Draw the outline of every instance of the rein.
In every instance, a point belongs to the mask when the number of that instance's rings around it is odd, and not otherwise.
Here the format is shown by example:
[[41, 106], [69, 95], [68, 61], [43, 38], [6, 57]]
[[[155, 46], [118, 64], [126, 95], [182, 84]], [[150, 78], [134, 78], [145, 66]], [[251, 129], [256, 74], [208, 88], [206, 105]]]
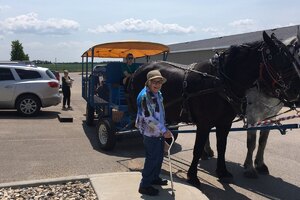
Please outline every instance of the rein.
[[190, 65], [191, 66], [187, 68], [182, 66], [186, 66], [184, 65], [178, 65], [180, 64], [164, 61], [160, 61], [163, 63], [165, 63], [173, 66], [174, 67], [185, 71], [192, 72], [199, 74], [205, 77], [208, 77], [213, 78], [217, 80], [221, 80], [216, 76], [210, 75], [211, 74], [201, 72], [193, 69], [193, 67], [198, 63], [194, 63]]
[[186, 94], [188, 95], [184, 97], [182, 96], [166, 104], [165, 103], [165, 108], [169, 107], [170, 106], [183, 100], [189, 100], [189, 99], [197, 96], [211, 93], [218, 92], [224, 89], [221, 87], [218, 88], [212, 88], [204, 90], [201, 90], [197, 92], [189, 94]]
[[194, 63], [188, 66], [187, 68], [179, 65], [176, 63], [168, 62], [164, 61], [163, 63], [166, 63], [174, 67], [179, 69], [184, 70], [184, 78], [182, 84], [182, 96], [172, 101], [165, 105], [165, 109], [166, 108], [176, 103], [183, 101], [181, 111], [180, 114], [181, 117], [183, 113], [188, 113], [188, 115], [189, 121], [193, 121], [192, 118], [189, 107], [188, 102], [189, 99], [194, 97], [206, 94], [217, 92], [224, 90], [223, 87], [212, 88], [204, 90], [196, 91], [198, 92], [189, 93], [186, 91], [188, 84], [188, 83], [187, 79], [190, 72], [192, 72], [200, 75], [204, 77], [207, 77], [212, 78], [216, 80], [220, 80], [217, 76], [211, 75], [210, 74], [201, 72], [193, 69], [194, 67], [197, 63]]
[[[272, 80], [273, 81], [272, 85], [278, 84], [281, 88], [287, 88], [287, 87], [282, 79], [281, 75], [280, 75], [277, 73], [276, 72], [272, 66], [266, 61], [266, 55], [265, 57], [264, 52], [262, 49], [262, 53], [263, 65], [261, 65], [261, 67], [265, 67], [266, 70], [269, 76]], [[270, 54], [270, 50], [268, 48], [266, 51], [266, 54]], [[272, 58], [272, 56], [270, 55], [268, 55], [268, 60], [271, 60]]]
[[[292, 119], [296, 118], [300, 118], [300, 111], [293, 109], [293, 110], [297, 111], [296, 112], [296, 114], [284, 117], [283, 117], [276, 119], [270, 119], [270, 117], [263, 120], [255, 123], [253, 124], [244, 125], [245, 129], [246, 128], [260, 127], [268, 125], [273, 124], [277, 125], [282, 135], [284, 135], [286, 134], [286, 130], [285, 129], [281, 129], [280, 126], [283, 125], [279, 122]], [[292, 109], [291, 109], [289, 110], [284, 112], [278, 115], [280, 115], [291, 111]], [[272, 117], [274, 117], [273, 115]]]

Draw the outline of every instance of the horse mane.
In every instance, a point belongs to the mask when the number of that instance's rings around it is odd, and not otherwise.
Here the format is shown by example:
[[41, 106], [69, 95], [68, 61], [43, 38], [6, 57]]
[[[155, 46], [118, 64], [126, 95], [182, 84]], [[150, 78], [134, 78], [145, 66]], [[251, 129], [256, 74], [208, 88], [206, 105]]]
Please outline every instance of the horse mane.
[[262, 47], [263, 43], [263, 41], [257, 41], [255, 42], [242, 44], [240, 45], [233, 45], [228, 48], [224, 53], [225, 53], [225, 62], [224, 64], [229, 66], [236, 65], [236, 64], [242, 62], [240, 61], [245, 59], [244, 58], [248, 56], [250, 52], [256, 51], [258, 49]]
[[226, 74], [229, 78], [234, 72], [236, 67], [241, 67], [240, 64], [245, 62], [245, 60], [249, 59], [249, 56], [254, 53], [257, 53], [260, 48], [264, 45], [264, 41], [254, 41], [256, 42], [247, 43], [239, 45], [233, 45], [231, 46], [221, 54], [220, 67], [222, 72]]

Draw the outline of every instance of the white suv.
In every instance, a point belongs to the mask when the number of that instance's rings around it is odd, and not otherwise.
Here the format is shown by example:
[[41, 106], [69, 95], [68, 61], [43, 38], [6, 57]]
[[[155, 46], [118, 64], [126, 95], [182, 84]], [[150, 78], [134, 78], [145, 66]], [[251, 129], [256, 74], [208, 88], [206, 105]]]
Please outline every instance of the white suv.
[[0, 64], [0, 109], [16, 109], [21, 115], [26, 116], [36, 116], [42, 107], [47, 107], [57, 105], [61, 102], [61, 97], [59, 93], [59, 82], [54, 75], [50, 70], [46, 68], [38, 67], [31, 65], [7, 64]]

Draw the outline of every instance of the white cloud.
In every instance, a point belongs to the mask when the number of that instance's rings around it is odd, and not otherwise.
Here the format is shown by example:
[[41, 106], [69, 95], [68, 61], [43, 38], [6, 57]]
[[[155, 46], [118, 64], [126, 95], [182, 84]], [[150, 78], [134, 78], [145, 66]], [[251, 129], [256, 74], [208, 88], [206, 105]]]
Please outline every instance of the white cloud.
[[239, 34], [247, 32], [256, 31], [259, 29], [257, 24], [256, 24], [254, 20], [250, 19], [241, 19], [239, 20], [234, 21], [230, 23], [229, 22], [229, 26], [233, 27], [230, 32], [232, 32], [229, 34]]
[[240, 19], [242, 20], [237, 20], [230, 23], [229, 24], [230, 26], [237, 27], [246, 27], [253, 26], [254, 24], [254, 20], [250, 19]]
[[12, 18], [8, 18], [2, 21], [0, 21], [0, 31], [3, 33], [25, 33], [40, 34], [44, 34], [63, 35], [68, 34], [79, 29], [79, 23], [75, 21], [66, 19], [56, 19], [52, 18], [45, 20], [41, 20], [39, 19], [37, 14], [35, 13], [29, 13], [25, 15], [20, 15]]
[[183, 27], [177, 24], [164, 24], [155, 19], [149, 20], [144, 21], [140, 19], [129, 18], [122, 21], [111, 24], [101, 25], [99, 26], [95, 29], [90, 29], [87, 31], [94, 33], [111, 33], [128, 32], [141, 33], [162, 34], [184, 34], [193, 33], [197, 30], [192, 26], [187, 27]]
[[223, 36], [229, 33], [225, 33], [225, 32], [220, 30], [217, 28], [212, 27], [208, 27], [206, 28], [202, 28], [201, 30], [206, 33], [209, 33], [211, 36], [216, 37]]

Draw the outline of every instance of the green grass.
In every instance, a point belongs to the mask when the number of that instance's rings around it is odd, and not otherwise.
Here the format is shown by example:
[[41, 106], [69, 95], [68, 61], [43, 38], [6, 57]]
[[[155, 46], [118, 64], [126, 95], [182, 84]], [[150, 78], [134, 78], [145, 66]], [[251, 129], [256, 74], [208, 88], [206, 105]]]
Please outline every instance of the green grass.
[[49, 68], [51, 70], [55, 70], [60, 72], [61, 74], [65, 69], [68, 70], [70, 72], [81, 72], [82, 70], [82, 64], [80, 63], [58, 63], [54, 64], [38, 64], [38, 66], [43, 67]]

